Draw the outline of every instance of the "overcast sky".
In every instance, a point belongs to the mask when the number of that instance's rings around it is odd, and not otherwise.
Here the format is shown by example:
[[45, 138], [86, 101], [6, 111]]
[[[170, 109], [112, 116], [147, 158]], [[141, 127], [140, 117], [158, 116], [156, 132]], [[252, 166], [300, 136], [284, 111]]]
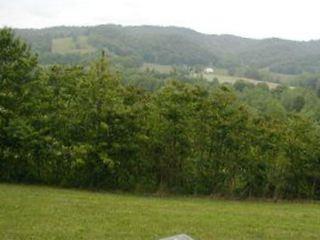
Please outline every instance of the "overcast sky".
[[126, 25], [160, 25], [164, 26], [171, 25], [188, 27], [203, 33], [216, 34], [233, 34], [246, 37], [260, 38], [273, 37], [301, 40], [320, 39], [320, 0], [156, 0], [38, 0], [0, 0], [0, 26], [5, 26], [23, 28], [40, 28], [61, 25], [92, 25], [112, 23]]

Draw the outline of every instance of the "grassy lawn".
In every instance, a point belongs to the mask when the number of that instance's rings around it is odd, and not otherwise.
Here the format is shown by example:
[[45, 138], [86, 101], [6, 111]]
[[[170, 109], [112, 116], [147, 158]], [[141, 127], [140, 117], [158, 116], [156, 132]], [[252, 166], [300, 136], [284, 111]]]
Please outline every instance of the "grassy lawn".
[[320, 239], [320, 204], [304, 203], [286, 203], [225, 201], [195, 198], [161, 198], [136, 196], [119, 194], [98, 193], [83, 191], [58, 189], [45, 187], [0, 184], [0, 239], [123, 239], [146, 239], [155, 240], [161, 237], [181, 233], [186, 233], [199, 240], [220, 239]]

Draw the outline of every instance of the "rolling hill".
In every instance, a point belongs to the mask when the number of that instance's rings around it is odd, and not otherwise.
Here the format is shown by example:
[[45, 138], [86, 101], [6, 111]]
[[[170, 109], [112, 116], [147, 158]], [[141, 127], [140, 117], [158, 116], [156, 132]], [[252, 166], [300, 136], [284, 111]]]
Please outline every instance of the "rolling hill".
[[41, 29], [16, 29], [17, 34], [28, 41], [39, 54], [41, 62], [45, 64], [60, 63], [78, 63], [94, 57], [103, 49], [113, 56], [129, 58], [140, 64], [144, 62], [171, 65], [208, 65], [226, 68], [241, 67], [267, 68], [274, 72], [289, 74], [298, 74], [304, 72], [320, 72], [320, 41], [295, 41], [272, 38], [259, 40], [239, 37], [231, 35], [213, 35], [203, 34], [187, 28], [150, 26], [125, 26], [109, 24], [91, 27], [56, 27]]

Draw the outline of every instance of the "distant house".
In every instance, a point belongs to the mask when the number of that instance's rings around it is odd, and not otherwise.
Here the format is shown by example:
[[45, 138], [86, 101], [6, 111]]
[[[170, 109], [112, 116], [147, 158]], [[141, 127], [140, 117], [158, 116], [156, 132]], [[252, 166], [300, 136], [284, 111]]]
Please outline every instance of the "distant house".
[[204, 69], [204, 73], [205, 73], [209, 74], [214, 73], [214, 69], [212, 68], [208, 68], [210, 67]]

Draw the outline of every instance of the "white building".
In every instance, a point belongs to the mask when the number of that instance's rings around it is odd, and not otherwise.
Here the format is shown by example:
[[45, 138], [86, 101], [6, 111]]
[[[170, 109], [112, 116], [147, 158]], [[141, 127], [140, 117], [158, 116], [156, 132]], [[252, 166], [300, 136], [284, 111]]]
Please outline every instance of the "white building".
[[214, 73], [214, 69], [212, 68], [208, 68], [210, 67], [204, 69], [204, 73], [205, 73], [209, 74]]

